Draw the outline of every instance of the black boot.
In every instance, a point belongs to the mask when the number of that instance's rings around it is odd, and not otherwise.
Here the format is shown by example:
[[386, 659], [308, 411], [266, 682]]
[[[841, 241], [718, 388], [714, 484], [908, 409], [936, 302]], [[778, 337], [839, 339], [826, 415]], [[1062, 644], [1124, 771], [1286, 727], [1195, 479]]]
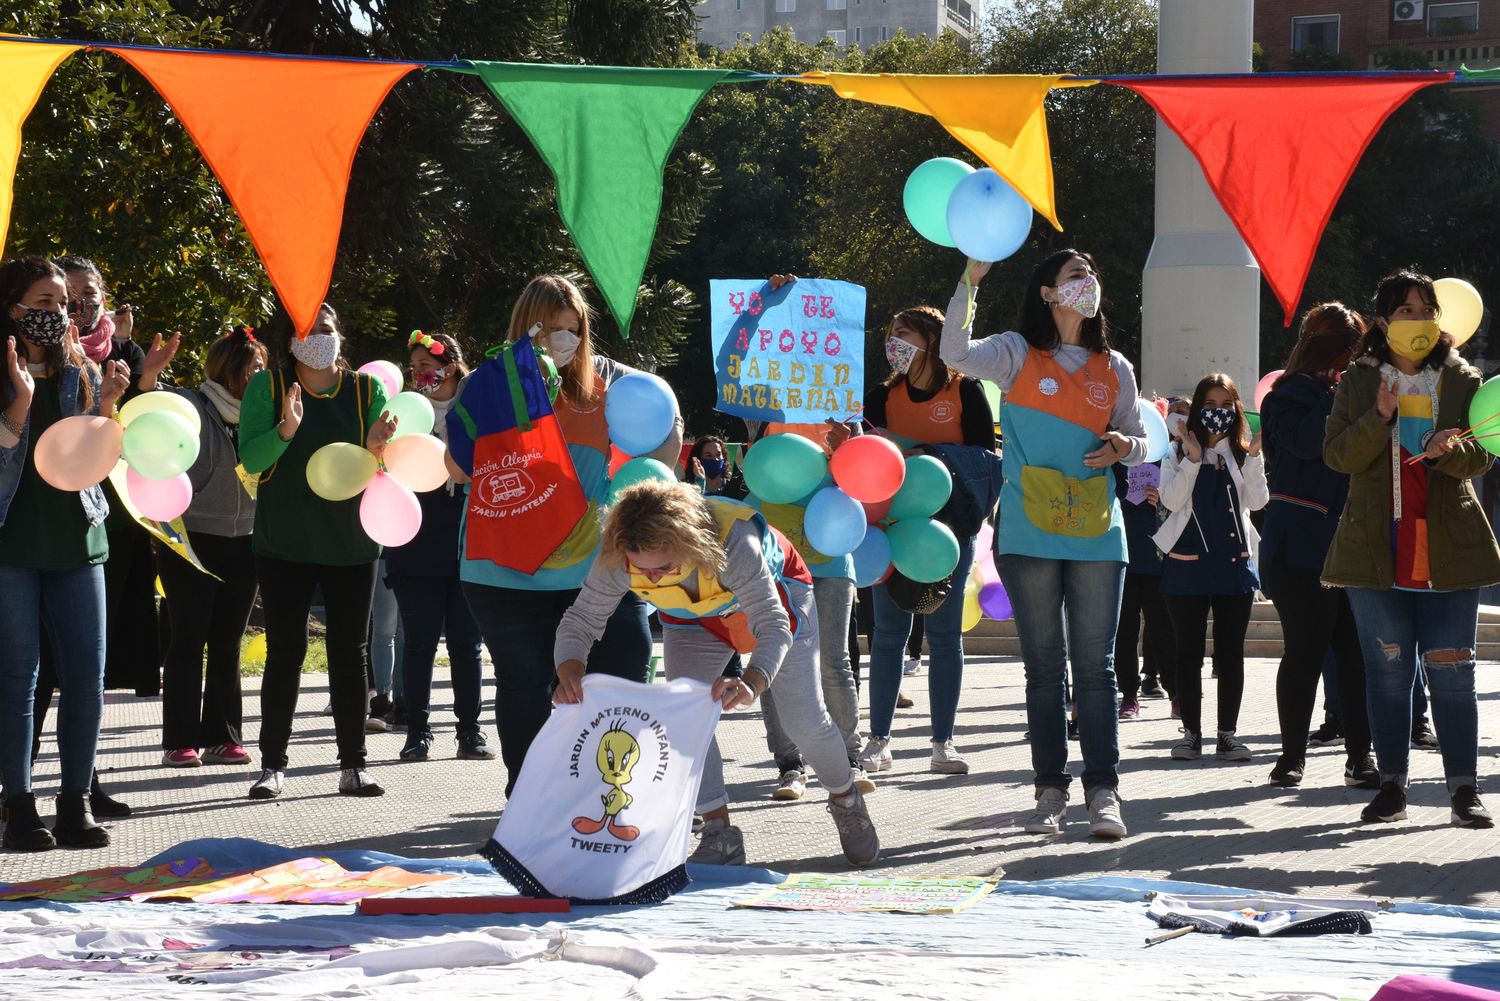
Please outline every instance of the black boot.
[[56, 801], [57, 816], [53, 831], [57, 843], [62, 846], [85, 848], [100, 848], [109, 846], [110, 840], [108, 832], [94, 821], [87, 793], [71, 793], [63, 792], [58, 794]]
[[4, 847], [11, 850], [32, 852], [56, 849], [57, 844], [52, 834], [41, 821], [37, 813], [34, 793], [23, 793], [5, 796], [6, 823], [3, 840]]
[[92, 814], [99, 818], [120, 818], [130, 816], [132, 811], [129, 805], [113, 798], [104, 792], [101, 787], [97, 770], [95, 770], [91, 782], [89, 798]]

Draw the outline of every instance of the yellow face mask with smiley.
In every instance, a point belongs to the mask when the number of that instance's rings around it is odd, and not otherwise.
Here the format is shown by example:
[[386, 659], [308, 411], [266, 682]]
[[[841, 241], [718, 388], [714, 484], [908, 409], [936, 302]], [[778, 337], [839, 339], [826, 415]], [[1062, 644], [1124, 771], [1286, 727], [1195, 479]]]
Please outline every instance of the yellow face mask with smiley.
[[1441, 334], [1440, 326], [1437, 320], [1399, 320], [1389, 323], [1386, 335], [1389, 347], [1392, 352], [1413, 362], [1420, 363], [1431, 353]]

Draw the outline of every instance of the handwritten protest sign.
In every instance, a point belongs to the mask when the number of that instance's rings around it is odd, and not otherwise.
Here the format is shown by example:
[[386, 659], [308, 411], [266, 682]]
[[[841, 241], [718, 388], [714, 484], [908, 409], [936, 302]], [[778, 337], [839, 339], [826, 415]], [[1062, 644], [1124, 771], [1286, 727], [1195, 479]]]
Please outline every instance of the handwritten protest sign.
[[1146, 501], [1148, 488], [1156, 489], [1160, 487], [1161, 469], [1157, 463], [1144, 463], [1127, 469], [1127, 502], [1138, 505]]
[[983, 878], [931, 879], [886, 879], [832, 876], [815, 874], [792, 874], [785, 882], [750, 899], [735, 903], [733, 907], [834, 912], [886, 912], [920, 914], [951, 914], [968, 908], [995, 889], [996, 880]]
[[851, 283], [821, 279], [799, 279], [774, 291], [761, 279], [725, 279], [710, 281], [711, 322], [717, 384], [716, 409], [738, 417], [794, 423], [818, 423], [830, 418], [844, 422], [863, 411], [865, 290]]

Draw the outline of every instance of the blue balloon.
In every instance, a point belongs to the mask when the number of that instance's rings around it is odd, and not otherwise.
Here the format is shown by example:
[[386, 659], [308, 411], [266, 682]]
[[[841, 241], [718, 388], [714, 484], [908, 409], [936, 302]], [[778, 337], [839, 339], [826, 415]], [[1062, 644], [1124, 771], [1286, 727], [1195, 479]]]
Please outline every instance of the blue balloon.
[[1170, 447], [1170, 436], [1164, 419], [1155, 405], [1147, 400], [1138, 397], [1137, 406], [1146, 434], [1146, 462], [1155, 462], [1164, 459]]
[[872, 586], [883, 578], [890, 568], [891, 560], [890, 546], [885, 532], [876, 526], [869, 526], [863, 540], [853, 553], [853, 557], [856, 586], [862, 588]]
[[947, 219], [949, 231], [959, 250], [972, 259], [990, 262], [1004, 260], [1021, 248], [1030, 232], [1032, 221], [1032, 208], [994, 169], [985, 168], [976, 171], [959, 182], [948, 202]]
[[817, 552], [830, 557], [841, 557], [853, 552], [862, 542], [866, 534], [867, 524], [865, 513], [861, 504], [835, 486], [819, 490], [807, 504], [804, 522], [804, 532], [809, 542]]
[[661, 446], [672, 432], [678, 417], [678, 404], [672, 389], [663, 379], [650, 373], [638, 372], [621, 377], [608, 388], [605, 399], [605, 416], [611, 441], [628, 455], [634, 457], [648, 454]]

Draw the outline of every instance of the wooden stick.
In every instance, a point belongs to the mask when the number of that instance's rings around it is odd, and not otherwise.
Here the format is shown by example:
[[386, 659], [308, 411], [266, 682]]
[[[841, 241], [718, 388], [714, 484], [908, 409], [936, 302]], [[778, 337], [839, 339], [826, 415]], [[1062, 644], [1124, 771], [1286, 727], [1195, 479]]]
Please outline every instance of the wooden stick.
[[1185, 936], [1195, 931], [1195, 926], [1188, 925], [1155, 935], [1146, 937], [1145, 942], [1145, 947], [1150, 947], [1167, 941]]

